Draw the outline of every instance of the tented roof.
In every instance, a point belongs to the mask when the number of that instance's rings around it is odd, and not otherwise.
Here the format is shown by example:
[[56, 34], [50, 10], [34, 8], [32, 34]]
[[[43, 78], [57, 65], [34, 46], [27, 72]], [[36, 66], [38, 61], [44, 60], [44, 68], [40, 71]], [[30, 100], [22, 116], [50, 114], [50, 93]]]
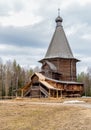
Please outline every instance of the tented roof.
[[56, 19], [57, 26], [56, 27], [54, 34], [50, 43], [49, 47], [45, 56], [45, 60], [47, 58], [56, 58], [54, 57], [63, 58], [72, 58], [73, 59], [74, 58], [70, 47], [64, 31], [63, 28], [62, 24], [61, 26], [62, 22], [62, 19], [59, 15]]

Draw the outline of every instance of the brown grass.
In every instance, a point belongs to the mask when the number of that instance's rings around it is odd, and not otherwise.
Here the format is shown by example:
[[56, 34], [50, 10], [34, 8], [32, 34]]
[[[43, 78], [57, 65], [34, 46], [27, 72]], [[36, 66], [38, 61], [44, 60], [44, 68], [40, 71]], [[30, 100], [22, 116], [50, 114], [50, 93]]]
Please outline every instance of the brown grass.
[[[0, 102], [0, 130], [91, 130], [91, 109], [84, 108], [80, 107], [55, 105], [38, 105], [36, 104], [34, 105], [27, 102], [31, 102], [31, 100], [27, 100], [27, 98], [25, 102], [25, 100], [19, 100], [5, 101], [5, 103]], [[60, 102], [60, 100], [56, 100], [50, 99], [49, 102]], [[44, 102], [48, 102], [48, 98], [47, 100], [40, 99]], [[40, 101], [40, 100], [32, 99], [32, 101]], [[91, 101], [90, 99], [89, 102]]]

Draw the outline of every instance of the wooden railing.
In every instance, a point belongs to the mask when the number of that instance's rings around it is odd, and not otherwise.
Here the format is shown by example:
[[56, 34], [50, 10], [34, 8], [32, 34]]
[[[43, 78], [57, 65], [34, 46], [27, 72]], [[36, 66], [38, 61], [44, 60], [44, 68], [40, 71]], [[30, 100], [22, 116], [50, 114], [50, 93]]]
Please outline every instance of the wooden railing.
[[23, 93], [24, 98], [29, 92], [35, 90], [33, 91], [38, 91], [38, 90], [42, 92], [45, 96], [45, 97], [49, 97], [49, 93], [43, 88], [40, 86], [38, 88], [34, 87], [36, 88], [32, 88], [32, 87], [28, 89], [28, 90]]
[[25, 97], [30, 91], [31, 89], [30, 87], [24, 94], [23, 96]]
[[49, 95], [49, 94], [45, 89], [40, 86], [40, 90], [47, 98]]

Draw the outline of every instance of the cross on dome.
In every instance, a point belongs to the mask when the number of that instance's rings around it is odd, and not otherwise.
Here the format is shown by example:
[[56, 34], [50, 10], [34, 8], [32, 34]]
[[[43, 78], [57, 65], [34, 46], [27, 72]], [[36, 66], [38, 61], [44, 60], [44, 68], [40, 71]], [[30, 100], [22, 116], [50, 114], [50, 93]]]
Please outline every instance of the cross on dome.
[[63, 20], [60, 16], [60, 8], [58, 8], [58, 16], [55, 21], [56, 21], [57, 25], [57, 26], [61, 25], [61, 24]]
[[60, 16], [60, 8], [58, 8], [58, 16]]

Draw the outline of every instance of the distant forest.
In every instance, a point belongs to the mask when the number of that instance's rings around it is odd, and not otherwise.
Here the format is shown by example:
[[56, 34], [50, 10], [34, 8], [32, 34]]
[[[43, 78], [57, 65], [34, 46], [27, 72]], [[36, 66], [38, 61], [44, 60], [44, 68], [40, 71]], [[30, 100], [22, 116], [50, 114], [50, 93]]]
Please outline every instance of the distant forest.
[[91, 96], [91, 68], [88, 67], [87, 72], [81, 72], [81, 73], [77, 75], [77, 81], [79, 82], [83, 82], [84, 84], [84, 96]]
[[[35, 67], [34, 69], [30, 68], [24, 69], [26, 68], [21, 67], [16, 61], [15, 59], [13, 62], [9, 61], [7, 61], [4, 65], [0, 59], [0, 98], [2, 98], [4, 96], [15, 96], [15, 95], [14, 91], [22, 87], [28, 83], [31, 79], [31, 75], [35, 72], [39, 72], [40, 71], [39, 67]], [[81, 73], [77, 75], [77, 81], [79, 82], [83, 82], [84, 84], [84, 96], [91, 96], [91, 68], [89, 68], [88, 67], [87, 72], [81, 72]]]
[[24, 69], [26, 68], [21, 67], [16, 61], [17, 60], [12, 61], [14, 62], [8, 61], [4, 64], [2, 63], [2, 59], [0, 62], [0, 98], [2, 98], [4, 96], [15, 96], [15, 95], [14, 91], [22, 87], [27, 84], [30, 80], [31, 79], [31, 75], [35, 72], [39, 72], [39, 67], [35, 67], [34, 69], [30, 68]]

